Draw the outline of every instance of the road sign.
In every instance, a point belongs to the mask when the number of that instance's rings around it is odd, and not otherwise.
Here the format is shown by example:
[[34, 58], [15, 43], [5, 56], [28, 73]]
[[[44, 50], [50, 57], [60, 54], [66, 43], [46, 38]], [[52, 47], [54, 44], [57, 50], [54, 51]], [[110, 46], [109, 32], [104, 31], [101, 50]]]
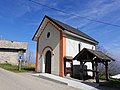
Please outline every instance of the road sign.
[[23, 57], [23, 55], [19, 55], [18, 59], [19, 57], [19, 63], [18, 68], [20, 72], [21, 70], [22, 63]]
[[19, 55], [19, 60], [23, 60], [23, 56], [21, 55]]

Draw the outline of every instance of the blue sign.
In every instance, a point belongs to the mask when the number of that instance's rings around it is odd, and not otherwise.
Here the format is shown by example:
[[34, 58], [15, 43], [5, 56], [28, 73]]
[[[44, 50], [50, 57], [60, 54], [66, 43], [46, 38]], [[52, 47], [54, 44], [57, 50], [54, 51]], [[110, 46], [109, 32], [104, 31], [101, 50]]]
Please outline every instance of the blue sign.
[[21, 54], [19, 57], [19, 60], [23, 60], [23, 56]]

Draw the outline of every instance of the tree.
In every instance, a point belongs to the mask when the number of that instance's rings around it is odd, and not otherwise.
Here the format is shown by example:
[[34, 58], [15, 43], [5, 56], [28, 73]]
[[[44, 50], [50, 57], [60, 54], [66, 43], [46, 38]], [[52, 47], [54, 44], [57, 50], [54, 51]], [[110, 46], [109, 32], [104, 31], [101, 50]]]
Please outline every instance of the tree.
[[35, 58], [34, 53], [32, 51], [28, 51], [27, 53], [27, 57], [26, 61], [28, 65], [33, 64], [34, 64]]
[[[109, 62], [108, 71], [110, 75], [118, 74], [120, 72], [117, 70], [120, 70], [120, 67], [117, 63], [117, 61], [118, 60]], [[110, 53], [102, 46], [98, 46], [100, 45], [96, 46], [96, 50], [99, 51], [100, 51], [109, 56], [112, 58], [114, 58], [114, 56]], [[99, 70], [101, 74], [105, 74], [105, 71], [104, 64], [100, 63], [99, 66]]]

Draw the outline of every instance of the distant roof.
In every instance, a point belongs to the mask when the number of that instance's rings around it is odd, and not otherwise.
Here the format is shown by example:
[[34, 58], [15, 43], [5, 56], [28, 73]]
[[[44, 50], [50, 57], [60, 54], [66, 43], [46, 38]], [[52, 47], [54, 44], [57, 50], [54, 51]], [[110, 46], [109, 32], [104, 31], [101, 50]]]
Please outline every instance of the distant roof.
[[26, 42], [22, 42], [12, 41], [4, 40], [0, 40], [0, 49], [21, 49], [26, 50], [27, 48], [28, 43]]
[[115, 60], [110, 57], [102, 52], [100, 51], [93, 50], [91, 49], [87, 49], [85, 48], [77, 54], [73, 59], [78, 60], [78, 61], [81, 60], [87, 60], [87, 54], [90, 60], [91, 60], [95, 57], [99, 59], [99, 60], [106, 61], [112, 61], [110, 60], [115, 61]]
[[[82, 37], [81, 36], [88, 39], [94, 41], [96, 44], [98, 44], [98, 41], [97, 41], [91, 37], [77, 29], [70, 26], [55, 19], [54, 19], [46, 15], [45, 15], [44, 19], [42, 21], [43, 22], [45, 18], [49, 19], [50, 21], [52, 21], [54, 24], [56, 24], [58, 27], [61, 28], [61, 29], [72, 33]], [[38, 28], [38, 30], [36, 31], [35, 35], [34, 35], [33, 40], [36, 34], [38, 32], [39, 28]], [[41, 25], [41, 24], [40, 25]], [[40, 27], [40, 26], [39, 27]]]

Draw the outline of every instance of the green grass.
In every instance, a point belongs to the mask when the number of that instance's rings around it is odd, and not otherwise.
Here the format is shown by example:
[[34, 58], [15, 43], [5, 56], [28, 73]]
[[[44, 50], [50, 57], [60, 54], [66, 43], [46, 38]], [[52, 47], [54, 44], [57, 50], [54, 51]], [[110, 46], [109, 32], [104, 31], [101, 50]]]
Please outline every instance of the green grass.
[[35, 71], [35, 68], [30, 66], [22, 66], [20, 71], [18, 70], [18, 66], [16, 66], [9, 64], [0, 64], [0, 67], [7, 70], [14, 72], [24, 72]]
[[[120, 80], [116, 79], [114, 79], [110, 78], [109, 81], [104, 82], [100, 82], [100, 86], [103, 86], [115, 88], [119, 88], [120, 90]], [[100, 80], [105, 80], [105, 76], [104, 75], [100, 75]]]

